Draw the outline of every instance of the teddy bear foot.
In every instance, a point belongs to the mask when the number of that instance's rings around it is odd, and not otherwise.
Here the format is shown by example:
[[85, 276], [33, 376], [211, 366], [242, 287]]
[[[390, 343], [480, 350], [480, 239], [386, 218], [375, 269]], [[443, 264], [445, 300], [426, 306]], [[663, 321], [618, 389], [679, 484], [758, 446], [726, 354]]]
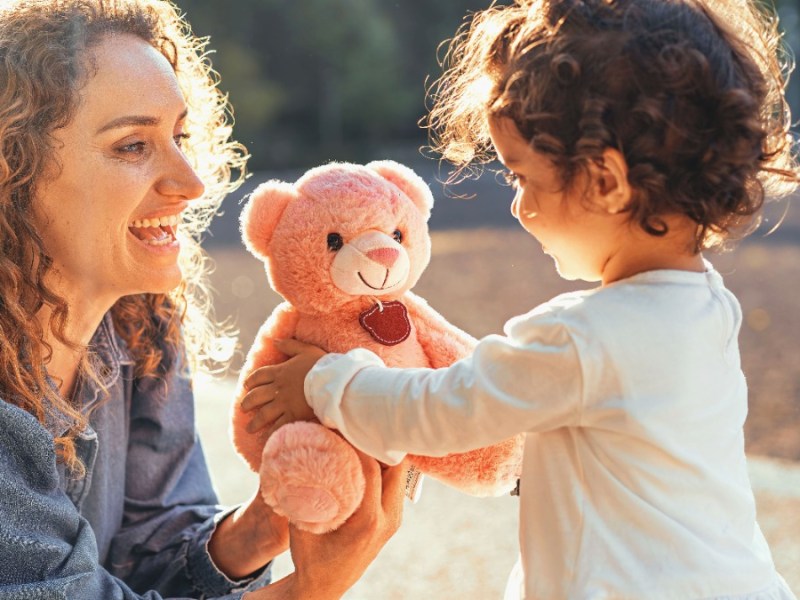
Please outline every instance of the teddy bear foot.
[[336, 518], [340, 507], [338, 500], [329, 492], [318, 487], [306, 486], [296, 486], [289, 485], [280, 487], [277, 491], [277, 504], [283, 511], [290, 515], [295, 522], [303, 522], [311, 524], [327, 523]]
[[264, 447], [260, 470], [261, 493], [265, 501], [276, 513], [286, 517], [298, 528], [314, 533], [323, 533], [338, 528], [359, 506], [364, 493], [365, 482], [360, 460], [352, 447], [337, 434], [317, 423], [297, 422], [282, 426], [271, 435]]

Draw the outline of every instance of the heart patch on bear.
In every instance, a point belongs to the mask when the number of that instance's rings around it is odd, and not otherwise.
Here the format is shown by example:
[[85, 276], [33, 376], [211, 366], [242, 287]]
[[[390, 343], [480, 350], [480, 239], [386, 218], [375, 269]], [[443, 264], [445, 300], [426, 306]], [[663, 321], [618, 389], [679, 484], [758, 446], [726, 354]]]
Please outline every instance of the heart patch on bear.
[[392, 301], [383, 303], [379, 303], [359, 314], [359, 321], [362, 327], [378, 342], [384, 345], [391, 346], [398, 344], [407, 339], [411, 331], [411, 326], [406, 308], [400, 301]]

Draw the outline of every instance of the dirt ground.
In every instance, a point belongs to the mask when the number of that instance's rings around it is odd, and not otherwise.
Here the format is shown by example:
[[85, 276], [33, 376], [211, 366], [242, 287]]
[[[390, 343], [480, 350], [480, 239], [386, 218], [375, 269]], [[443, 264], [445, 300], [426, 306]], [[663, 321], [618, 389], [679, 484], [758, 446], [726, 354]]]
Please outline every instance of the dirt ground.
[[[800, 282], [800, 240], [758, 236], [748, 240], [732, 252], [708, 256], [742, 304], [744, 320], [741, 336], [742, 360], [750, 391], [750, 413], [745, 427], [748, 453], [800, 461], [800, 303], [797, 296]], [[432, 232], [433, 252], [429, 266], [414, 290], [453, 323], [477, 337], [500, 331], [507, 318], [525, 311], [561, 292], [579, 287], [559, 278], [549, 257], [543, 255], [537, 243], [521, 229], [495, 228], [439, 231]], [[240, 331], [239, 350], [233, 366], [235, 372], [258, 327], [281, 299], [268, 287], [262, 264], [240, 247], [216, 247], [210, 252], [217, 266], [211, 282], [217, 293], [216, 308], [218, 318], [233, 318]]]

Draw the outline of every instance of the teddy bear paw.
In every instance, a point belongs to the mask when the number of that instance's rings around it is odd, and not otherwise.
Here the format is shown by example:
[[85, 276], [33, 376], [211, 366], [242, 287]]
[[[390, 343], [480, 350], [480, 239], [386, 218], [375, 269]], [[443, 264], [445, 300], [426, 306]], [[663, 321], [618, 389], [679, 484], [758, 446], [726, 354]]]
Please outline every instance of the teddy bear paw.
[[265, 501], [277, 513], [286, 517], [299, 528], [314, 533], [322, 533], [338, 528], [360, 505], [365, 485], [361, 462], [353, 448], [341, 437], [318, 423], [296, 422], [281, 427], [272, 434], [264, 447], [260, 470], [261, 493]]
[[291, 515], [294, 520], [311, 523], [321, 523], [330, 521], [336, 517], [340, 509], [340, 503], [334, 496], [326, 490], [318, 487], [286, 485], [279, 488], [276, 495], [276, 503], [286, 514]]

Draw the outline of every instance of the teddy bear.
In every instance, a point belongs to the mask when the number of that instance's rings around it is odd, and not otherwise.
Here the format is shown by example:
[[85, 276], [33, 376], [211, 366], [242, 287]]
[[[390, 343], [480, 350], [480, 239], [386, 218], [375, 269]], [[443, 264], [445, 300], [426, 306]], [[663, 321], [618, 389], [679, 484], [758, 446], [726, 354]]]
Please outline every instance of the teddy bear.
[[[444, 319], [425, 300], [410, 291], [430, 261], [431, 244], [428, 223], [434, 201], [428, 186], [413, 170], [397, 162], [385, 160], [366, 164], [332, 163], [310, 169], [294, 183], [274, 180], [262, 184], [252, 193], [241, 215], [242, 236], [249, 251], [264, 262], [270, 285], [283, 299], [259, 330], [242, 369], [232, 416], [232, 437], [237, 451], [259, 476], [261, 493], [266, 503], [301, 529], [319, 534], [337, 528], [356, 510], [363, 496], [364, 478], [356, 451], [341, 435], [315, 421], [284, 424], [268, 436], [264, 431], [252, 434], [246, 430], [251, 415], [238, 407], [245, 393], [243, 382], [255, 368], [284, 361], [287, 357], [276, 349], [272, 340], [293, 338], [319, 346], [329, 352], [346, 352], [357, 347], [371, 349], [389, 366], [442, 368], [469, 354], [476, 340]], [[466, 493], [479, 496], [501, 495], [515, 487], [521, 469], [522, 435], [492, 446], [441, 457], [411, 456], [407, 492], [413, 496], [418, 473], [425, 474]]]

